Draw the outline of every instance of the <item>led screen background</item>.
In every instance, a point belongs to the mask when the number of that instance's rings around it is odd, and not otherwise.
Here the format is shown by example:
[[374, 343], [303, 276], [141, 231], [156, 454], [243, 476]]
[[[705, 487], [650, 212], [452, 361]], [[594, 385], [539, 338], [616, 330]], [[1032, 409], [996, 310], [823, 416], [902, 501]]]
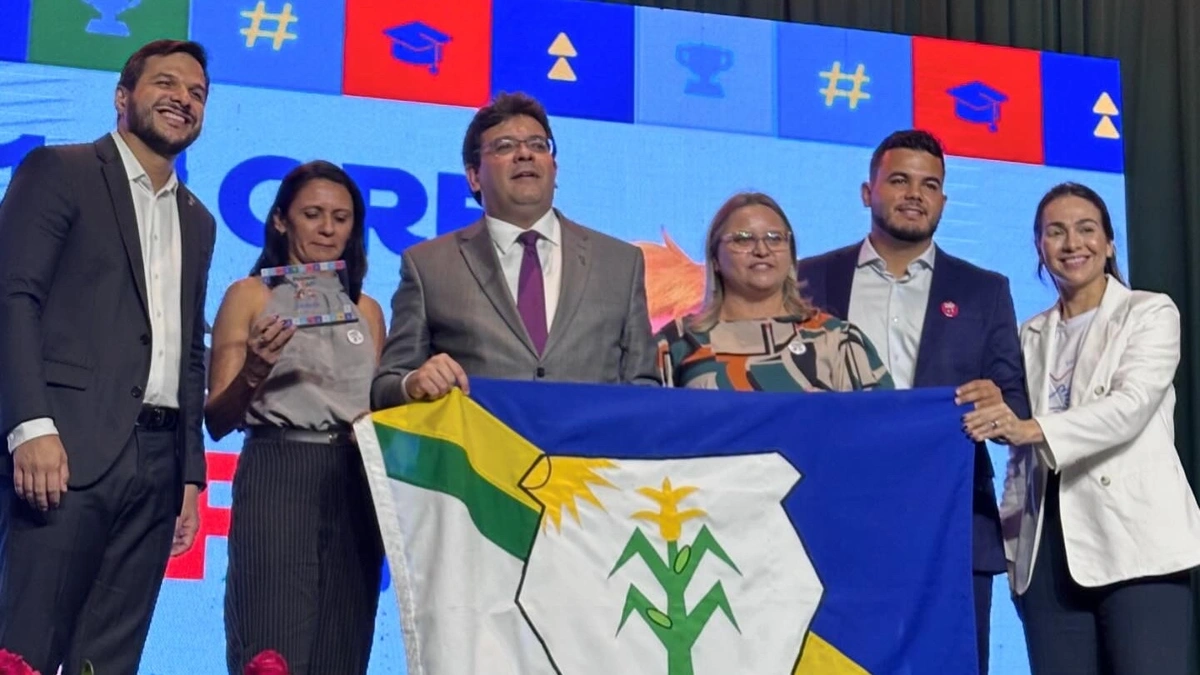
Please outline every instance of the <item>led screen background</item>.
[[[1048, 188], [1067, 179], [1089, 184], [1105, 198], [1114, 218], [1120, 262], [1125, 266], [1126, 230], [1118, 64], [1110, 61], [930, 39], [571, 0], [358, 1], [146, 0], [126, 10], [123, 0], [8, 0], [0, 28], [0, 194], [23, 154], [42, 144], [92, 141], [113, 128], [116, 69], [138, 45], [157, 37], [192, 37], [209, 48], [213, 81], [203, 135], [179, 163], [187, 183], [217, 217], [218, 231], [206, 315], [211, 323], [226, 287], [247, 273], [260, 249], [263, 219], [282, 174], [300, 162], [323, 158], [345, 166], [368, 195], [369, 271], [364, 289], [388, 310], [404, 247], [470, 223], [482, 214], [468, 192], [461, 163], [462, 137], [474, 109], [498, 91], [525, 90], [547, 103], [559, 149], [557, 207], [574, 220], [644, 246], [655, 325], [702, 297], [702, 237], [711, 215], [731, 193], [752, 188], [776, 196], [795, 224], [801, 256], [860, 241], [870, 224], [859, 195], [872, 148], [891, 131], [918, 125], [938, 133], [949, 149], [945, 190], [950, 197], [936, 240], [948, 252], [1007, 275], [1021, 321], [1052, 303], [1053, 290], [1036, 278], [1031, 222], [1037, 201]], [[203, 499], [204, 535], [168, 571], [143, 662], [142, 673], [216, 673], [224, 670], [223, 598], [230, 487], [241, 439], [236, 434], [210, 444], [209, 489]], [[991, 670], [1003, 675], [1027, 672], [1023, 640], [1003, 577], [996, 578]], [[371, 673], [404, 673], [398, 614], [385, 576]], [[1006, 451], [992, 447], [998, 490]], [[664, 304], [664, 288], [675, 293], [675, 305]]]

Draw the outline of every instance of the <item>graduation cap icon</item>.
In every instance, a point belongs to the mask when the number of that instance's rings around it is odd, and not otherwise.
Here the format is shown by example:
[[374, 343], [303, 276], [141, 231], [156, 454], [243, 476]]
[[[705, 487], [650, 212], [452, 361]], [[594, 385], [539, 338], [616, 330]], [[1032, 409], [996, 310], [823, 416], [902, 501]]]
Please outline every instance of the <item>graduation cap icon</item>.
[[452, 37], [422, 22], [416, 21], [388, 28], [383, 32], [393, 41], [392, 56], [397, 60], [411, 64], [428, 66], [430, 73], [436, 75], [441, 61], [443, 44], [451, 41]]
[[1009, 99], [1007, 95], [980, 81], [975, 81], [951, 88], [946, 92], [955, 99], [955, 113], [958, 118], [968, 122], [988, 125], [989, 132], [997, 132], [1001, 114], [1001, 105]]

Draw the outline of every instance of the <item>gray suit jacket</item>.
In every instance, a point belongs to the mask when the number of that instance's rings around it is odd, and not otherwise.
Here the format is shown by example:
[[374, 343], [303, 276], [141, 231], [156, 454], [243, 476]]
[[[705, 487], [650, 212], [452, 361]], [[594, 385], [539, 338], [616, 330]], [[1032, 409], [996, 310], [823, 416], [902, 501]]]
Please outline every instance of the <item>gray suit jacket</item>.
[[372, 387], [372, 406], [376, 410], [407, 402], [401, 383], [404, 376], [437, 353], [446, 353], [463, 367], [467, 375], [489, 378], [573, 382], [659, 384], [654, 343], [646, 304], [643, 255], [637, 247], [573, 223], [558, 213], [562, 229], [562, 272], [559, 302], [543, 355], [537, 355], [504, 279], [496, 251], [483, 219], [465, 228], [413, 246], [402, 254], [401, 281], [393, 299], [391, 328]]

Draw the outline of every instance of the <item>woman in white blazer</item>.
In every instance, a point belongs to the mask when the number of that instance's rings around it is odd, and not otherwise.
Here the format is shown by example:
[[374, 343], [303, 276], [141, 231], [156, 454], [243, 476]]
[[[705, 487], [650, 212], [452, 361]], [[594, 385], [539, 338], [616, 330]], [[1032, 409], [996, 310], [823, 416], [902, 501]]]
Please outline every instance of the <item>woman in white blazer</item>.
[[1033, 418], [1020, 420], [1003, 403], [967, 414], [967, 430], [974, 439], [992, 439], [1012, 446], [1001, 508], [1010, 581], [1024, 626], [1033, 675], [1060, 673], [1185, 675], [1193, 630], [1188, 570], [1200, 564], [1200, 512], [1174, 447], [1174, 378], [1180, 355], [1180, 316], [1167, 295], [1127, 289], [1116, 266], [1111, 217], [1101, 197], [1085, 186], [1067, 182], [1052, 189], [1039, 204], [1033, 228], [1040, 268], [1049, 272], [1060, 295], [1058, 303], [1024, 323], [1020, 333]]

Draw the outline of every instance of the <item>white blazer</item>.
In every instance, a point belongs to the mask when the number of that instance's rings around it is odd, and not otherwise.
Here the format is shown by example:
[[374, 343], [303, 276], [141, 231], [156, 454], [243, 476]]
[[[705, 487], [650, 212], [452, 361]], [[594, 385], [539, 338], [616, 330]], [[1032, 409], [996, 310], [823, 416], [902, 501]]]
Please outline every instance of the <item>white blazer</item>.
[[1020, 333], [1032, 413], [1042, 430], [1046, 441], [1031, 447], [1012, 447], [1000, 510], [1004, 527], [1006, 556], [1014, 566], [1011, 586], [1018, 595], [1027, 590], [1043, 527], [1042, 514], [1048, 470], [1060, 471], [1060, 511], [1068, 565], [1072, 578], [1081, 586], [1094, 587], [1142, 577], [1169, 574], [1200, 565], [1200, 509], [1186, 479], [1174, 443], [1173, 413], [1175, 404], [1173, 380], [1180, 357], [1180, 315], [1172, 300], [1164, 294], [1130, 290], [1110, 276], [1102, 301], [1082, 341], [1072, 377], [1070, 408], [1058, 413], [1049, 412], [1049, 370], [1054, 360], [1055, 335], [1061, 319], [1058, 304], [1025, 322]]

